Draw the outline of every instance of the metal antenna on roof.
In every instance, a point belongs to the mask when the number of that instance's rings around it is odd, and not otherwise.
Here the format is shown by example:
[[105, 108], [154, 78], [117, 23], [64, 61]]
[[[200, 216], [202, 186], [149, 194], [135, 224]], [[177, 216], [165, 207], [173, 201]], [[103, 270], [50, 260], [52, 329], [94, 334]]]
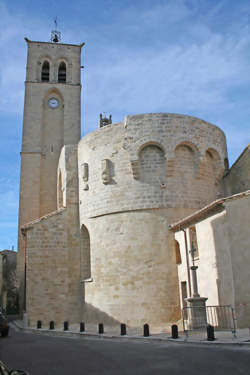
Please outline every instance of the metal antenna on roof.
[[54, 18], [55, 29], [51, 31], [51, 39], [50, 37], [51, 42], [56, 43], [60, 42], [61, 40], [61, 32], [57, 30], [57, 17]]

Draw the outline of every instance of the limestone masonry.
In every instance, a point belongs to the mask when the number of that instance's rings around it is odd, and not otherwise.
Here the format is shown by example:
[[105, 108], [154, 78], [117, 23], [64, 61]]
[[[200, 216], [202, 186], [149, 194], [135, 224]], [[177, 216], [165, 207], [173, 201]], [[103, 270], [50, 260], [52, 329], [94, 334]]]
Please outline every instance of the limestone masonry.
[[[170, 226], [226, 195], [236, 194], [249, 189], [250, 181], [249, 173], [250, 167], [249, 147], [229, 171], [228, 166], [226, 141], [224, 133], [216, 126], [200, 119], [184, 115], [165, 113], [154, 113], [126, 116], [123, 122], [112, 124], [110, 119], [100, 117], [100, 128], [80, 139], [81, 118], [80, 109], [81, 84], [80, 79], [80, 58], [82, 45], [76, 45], [28, 41], [28, 51], [21, 160], [18, 269], [21, 307], [28, 315], [29, 325], [34, 326], [39, 319], [47, 324], [52, 320], [58, 325], [67, 320], [71, 323], [86, 322], [112, 324], [125, 323], [131, 326], [140, 326], [146, 322], [153, 327], [163, 327], [180, 321], [184, 295], [191, 298], [193, 286], [185, 270], [191, 244], [186, 253], [176, 247], [178, 240]], [[207, 304], [214, 303], [213, 296], [218, 292], [214, 284], [218, 275], [204, 271], [204, 276], [213, 286], [210, 292], [204, 288], [204, 297], [209, 297]], [[223, 303], [229, 303], [234, 307], [234, 281], [232, 271], [230, 298], [223, 296]], [[199, 266], [202, 270], [210, 270], [212, 257], [206, 256]], [[250, 254], [249, 235], [241, 245], [243, 254]], [[247, 289], [241, 291], [238, 283], [237, 290], [246, 303], [250, 304], [250, 295], [246, 298]], [[242, 277], [250, 265], [250, 256], [246, 255], [247, 264], [240, 264]], [[221, 277], [224, 281], [224, 273], [236, 266], [230, 261], [228, 267], [220, 267]], [[199, 275], [198, 283], [203, 284], [203, 276]], [[220, 251], [215, 244], [211, 252]], [[220, 294], [226, 293], [226, 289], [220, 288]], [[185, 281], [187, 286], [186, 293], [183, 287]], [[179, 230], [188, 230], [180, 225]]]

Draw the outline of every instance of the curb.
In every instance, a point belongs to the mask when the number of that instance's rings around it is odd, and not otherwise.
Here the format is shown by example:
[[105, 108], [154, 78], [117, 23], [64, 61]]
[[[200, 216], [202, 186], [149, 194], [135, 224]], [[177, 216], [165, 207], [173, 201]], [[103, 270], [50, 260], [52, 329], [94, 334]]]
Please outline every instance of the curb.
[[50, 336], [72, 338], [80, 338], [80, 337], [88, 339], [111, 340], [127, 341], [148, 342], [146, 343], [152, 342], [169, 343], [195, 345], [207, 345], [215, 347], [216, 346], [228, 346], [226, 347], [244, 346], [245, 347], [250, 346], [250, 341], [224, 342], [216, 339], [215, 341], [185, 339], [181, 338], [177, 339], [174, 339], [170, 337], [157, 337], [151, 336], [147, 337], [141, 336], [131, 336], [127, 335], [121, 336], [114, 335], [93, 333], [87, 332], [63, 331], [44, 329], [29, 328], [25, 328], [17, 323], [16, 321], [12, 321], [10, 324], [13, 328], [26, 333], [30, 333], [43, 335]]

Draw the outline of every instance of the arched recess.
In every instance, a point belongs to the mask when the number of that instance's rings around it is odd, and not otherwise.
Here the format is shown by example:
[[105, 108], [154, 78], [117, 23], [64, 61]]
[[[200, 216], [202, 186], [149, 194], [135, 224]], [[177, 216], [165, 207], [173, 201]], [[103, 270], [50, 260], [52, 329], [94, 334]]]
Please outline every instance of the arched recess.
[[66, 63], [63, 61], [62, 60], [59, 64], [58, 69], [58, 82], [61, 83], [65, 83], [67, 79], [67, 70]]
[[163, 153], [165, 156], [165, 151], [164, 146], [159, 142], [154, 140], [151, 140], [144, 142], [140, 144], [138, 143], [140, 142], [137, 142], [138, 150], [137, 152], [140, 157], [140, 155], [141, 153], [143, 149], [144, 149], [149, 146], [154, 146], [159, 148]]
[[185, 146], [192, 150], [195, 154], [197, 153], [198, 155], [199, 151], [199, 150], [195, 144], [190, 141], [186, 140], [181, 142], [180, 142], [176, 145], [175, 150], [179, 147], [181, 146]]
[[46, 61], [43, 61], [41, 69], [41, 81], [47, 82], [50, 81], [50, 64], [48, 60], [44, 60]]
[[90, 237], [89, 232], [86, 226], [82, 224], [81, 230], [80, 245], [80, 257], [81, 277], [81, 281], [91, 278], [91, 269], [90, 248]]
[[63, 206], [63, 191], [62, 180], [62, 176], [61, 169], [59, 173], [58, 186], [57, 199], [58, 205], [58, 209], [62, 208]]
[[162, 149], [158, 144], [153, 143], [149, 143], [141, 147], [139, 154], [140, 168], [140, 172], [141, 180], [147, 183], [151, 183], [156, 181], [162, 183], [163, 183], [166, 175], [166, 164], [165, 155]]
[[153, 145], [157, 146], [163, 151], [164, 155], [166, 155], [166, 151], [165, 146], [162, 142], [162, 138], [160, 136], [153, 134], [142, 137], [143, 138], [138, 139], [134, 144], [131, 144], [131, 148], [129, 150], [130, 158], [131, 162], [133, 160], [138, 160], [141, 150], [145, 147], [149, 145]]
[[209, 179], [215, 183], [216, 183], [219, 178], [221, 178], [224, 172], [224, 168], [225, 168], [218, 153], [215, 149], [211, 148], [208, 148], [205, 153], [207, 168], [207, 175]]
[[[53, 87], [52, 89], [48, 90], [44, 97], [43, 104], [41, 138], [41, 151], [42, 153], [40, 175], [40, 215], [42, 216], [57, 209], [57, 171], [59, 158], [61, 150], [64, 144], [64, 112], [63, 97], [59, 90]], [[53, 106], [50, 105], [52, 99]]]
[[197, 167], [197, 155], [196, 153], [197, 151], [195, 146], [189, 143], [185, 143], [181, 142], [183, 143], [178, 144], [175, 149], [175, 173], [176, 177], [181, 179], [183, 185], [186, 183], [190, 182], [190, 178], [194, 178]]
[[175, 248], [176, 262], [177, 265], [182, 263], [181, 255], [180, 250], [180, 246], [178, 241], [176, 239], [174, 243]]

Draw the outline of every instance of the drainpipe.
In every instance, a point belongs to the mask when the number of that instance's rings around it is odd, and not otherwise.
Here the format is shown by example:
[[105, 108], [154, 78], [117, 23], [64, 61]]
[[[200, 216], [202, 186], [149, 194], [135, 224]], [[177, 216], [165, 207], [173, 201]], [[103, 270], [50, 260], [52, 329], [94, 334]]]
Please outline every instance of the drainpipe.
[[188, 280], [188, 284], [189, 296], [190, 298], [192, 294], [191, 293], [191, 282], [190, 275], [189, 258], [188, 252], [187, 237], [186, 231], [185, 229], [181, 229], [184, 233], [185, 244], [186, 260], [187, 274]]

